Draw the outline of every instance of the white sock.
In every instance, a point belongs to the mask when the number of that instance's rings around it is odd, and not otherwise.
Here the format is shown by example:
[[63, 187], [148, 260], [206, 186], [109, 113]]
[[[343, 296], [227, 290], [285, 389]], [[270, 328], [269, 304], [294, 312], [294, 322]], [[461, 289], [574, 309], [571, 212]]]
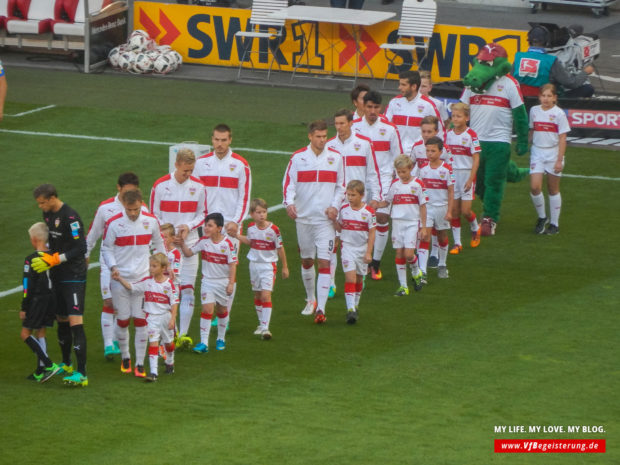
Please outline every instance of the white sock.
[[470, 220], [468, 219], [470, 226], [471, 231], [473, 232], [477, 232], [479, 227], [476, 216], [472, 211], [472, 215], [473, 219]]
[[321, 310], [325, 313], [325, 308], [328, 297], [329, 290], [330, 284], [330, 278], [329, 269], [324, 270], [320, 269], [317, 281], [317, 310]]
[[418, 258], [414, 256], [414, 259], [408, 263], [410, 267], [412, 275], [413, 276], [415, 277], [418, 274], [419, 270], [418, 262]]
[[561, 208], [562, 201], [561, 200], [561, 195], [559, 192], [555, 195], [549, 195], [550, 223], [556, 226], [559, 226], [559, 219]]
[[172, 365], [174, 364], [174, 360], [175, 348], [173, 341], [172, 343], [164, 345], [166, 353], [166, 362], [164, 362], [168, 365]]
[[429, 254], [428, 246], [428, 242], [421, 242], [417, 252], [418, 252], [418, 265], [422, 272], [426, 274], [427, 272], [427, 266]]
[[542, 192], [537, 195], [530, 194], [532, 201], [538, 216], [538, 218], [546, 218], [545, 203], [544, 196]]
[[432, 257], [438, 257], [439, 252], [439, 248], [437, 236], [436, 234], [432, 234], [431, 237], [432, 237], [430, 255]]
[[335, 288], [336, 287], [335, 282], [335, 273], [337, 268], [338, 260], [337, 251], [334, 251], [331, 256], [330, 263], [330, 286]]
[[218, 315], [217, 335], [217, 339], [225, 341], [226, 331], [227, 326], [229, 321], [229, 313], [228, 311], [223, 315]]
[[446, 266], [446, 262], [448, 251], [448, 242], [445, 243], [447, 244], [442, 245], [438, 245], [438, 257], [439, 263], [438, 261], [438, 266]]
[[375, 240], [373, 254], [373, 260], [380, 261], [384, 252], [388, 240], [389, 232], [389, 222], [384, 224], [377, 224]]
[[209, 338], [212, 320], [213, 316], [203, 312], [200, 319], [200, 335], [201, 343], [205, 344], [208, 348], [209, 342]]
[[147, 328], [146, 324], [143, 326], [135, 326], [135, 321], [134, 319], [135, 333], [135, 365], [144, 365], [145, 355], [146, 357], [146, 351], [148, 344], [148, 339]]
[[407, 279], [406, 266], [406, 262], [404, 258], [400, 259], [397, 258], [396, 260], [395, 258], [398, 279], [401, 287], [407, 287]]
[[160, 349], [156, 346], [149, 346], [148, 350], [149, 356], [150, 373], [157, 375], [158, 373], [158, 349]]
[[270, 320], [272, 312], [272, 302], [263, 302], [262, 304], [263, 308], [261, 322], [261, 326], [266, 330], [269, 328]]
[[262, 316], [263, 306], [262, 301], [261, 301], [257, 299], [254, 300], [255, 308], [259, 324], [260, 325], [262, 325]]
[[114, 313], [110, 313], [105, 310], [109, 307], [104, 307], [104, 308], [101, 314], [101, 325], [104, 348], [113, 345], [114, 335], [114, 327], [115, 329], [114, 320]]
[[301, 270], [301, 274], [304, 286], [306, 293], [306, 299], [308, 302], [312, 301], [316, 301], [315, 291], [316, 279], [314, 266], [306, 269], [302, 264]]
[[455, 245], [462, 245], [461, 238], [461, 230], [460, 221], [459, 221], [457, 226], [451, 226], [451, 229], [453, 237], [453, 241]]
[[123, 327], [119, 325], [120, 321], [117, 319], [116, 334], [116, 340], [118, 341], [122, 359], [130, 359], [129, 344], [129, 331], [127, 326]]
[[184, 289], [181, 293], [181, 302], [179, 308], [179, 315], [180, 323], [179, 330], [181, 335], [185, 335], [188, 333], [191, 320], [193, 315], [194, 307], [194, 293], [193, 288]]
[[345, 298], [345, 302], [347, 310], [355, 309], [356, 305], [356, 283], [345, 282], [344, 287]]

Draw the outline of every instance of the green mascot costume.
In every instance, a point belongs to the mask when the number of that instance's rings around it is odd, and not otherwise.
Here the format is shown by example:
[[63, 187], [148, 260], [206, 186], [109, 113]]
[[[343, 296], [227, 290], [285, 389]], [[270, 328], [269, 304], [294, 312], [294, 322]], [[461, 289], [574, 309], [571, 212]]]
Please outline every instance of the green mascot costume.
[[461, 101], [470, 105], [470, 126], [477, 134], [481, 144], [480, 162], [476, 182], [476, 194], [483, 200], [483, 219], [481, 225], [481, 235], [490, 236], [495, 234], [496, 225], [500, 217], [500, 210], [506, 181], [516, 182], [527, 176], [530, 171], [526, 168], [519, 168], [510, 160], [513, 125], [517, 136], [517, 155], [526, 154], [528, 147], [528, 117], [518, 83], [510, 74], [513, 65], [508, 61], [505, 49], [498, 44], [490, 43], [482, 48], [474, 61], [474, 65], [463, 81], [466, 88], [461, 97]]

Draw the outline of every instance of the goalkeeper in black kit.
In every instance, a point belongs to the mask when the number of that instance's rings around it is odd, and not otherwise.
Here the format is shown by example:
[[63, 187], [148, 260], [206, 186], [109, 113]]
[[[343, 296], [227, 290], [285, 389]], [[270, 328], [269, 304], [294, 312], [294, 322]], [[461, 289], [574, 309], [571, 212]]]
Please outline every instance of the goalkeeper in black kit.
[[[84, 227], [78, 213], [60, 200], [55, 187], [50, 184], [42, 184], [34, 190], [33, 195], [39, 207], [43, 212], [43, 218], [49, 229], [49, 253], [39, 251], [39, 257], [32, 260], [31, 268], [40, 273], [49, 270], [56, 296], [56, 312], [58, 324], [58, 339], [62, 354], [62, 362], [61, 367], [67, 376], [62, 379], [67, 384], [77, 386], [88, 386], [88, 379], [86, 373], [86, 337], [83, 326], [83, 319], [87, 266], [85, 256], [87, 248]], [[77, 360], [77, 369], [73, 368], [71, 354], [72, 346]]]

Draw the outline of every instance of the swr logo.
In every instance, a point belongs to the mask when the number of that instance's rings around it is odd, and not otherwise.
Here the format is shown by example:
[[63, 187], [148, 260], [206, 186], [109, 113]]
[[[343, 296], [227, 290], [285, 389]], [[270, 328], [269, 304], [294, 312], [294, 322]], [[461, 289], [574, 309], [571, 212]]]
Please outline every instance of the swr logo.
[[537, 77], [540, 65], [540, 61], [535, 59], [523, 58], [520, 63], [519, 74], [523, 76]]

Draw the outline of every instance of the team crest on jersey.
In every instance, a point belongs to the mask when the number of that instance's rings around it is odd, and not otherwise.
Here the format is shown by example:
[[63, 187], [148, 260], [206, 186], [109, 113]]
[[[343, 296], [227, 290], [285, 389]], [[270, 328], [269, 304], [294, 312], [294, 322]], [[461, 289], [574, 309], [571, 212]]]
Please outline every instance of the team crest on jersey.
[[359, 151], [361, 148], [361, 144], [357, 143], [354, 143], [354, 146], [353, 146], [356, 151]]
[[418, 107], [417, 108], [419, 113], [422, 113], [423, 112], [425, 107], [423, 106], [425, 105], [418, 105]]
[[367, 215], [363, 214], [362, 213], [361, 218], [363, 221], [367, 221], [368, 218]]
[[194, 187], [190, 187], [189, 189], [190, 195], [193, 195], [191, 196], [195, 195], [196, 191], [196, 188]]
[[221, 245], [223, 246], [220, 246], [220, 249], [221, 253], [226, 253], [227, 251], [227, 247], [225, 245]]
[[232, 173], [235, 169], [236, 167], [236, 164], [231, 164], [230, 163], [229, 168]]
[[142, 223], [145, 230], [147, 230], [149, 226], [149, 221], [145, 220]]
[[502, 92], [504, 89], [504, 85], [498, 85], [497, 87], [497, 91], [500, 92]]
[[327, 160], [330, 165], [334, 163], [335, 159], [334, 157], [328, 157]]
[[164, 294], [167, 295], [169, 294], [169, 290], [166, 288], [164, 288]]
[[58, 228], [60, 224], [60, 219], [58, 218], [56, 218], [54, 224], [56, 228]]
[[440, 179], [443, 179], [441, 180], [445, 179], [446, 175], [445, 177], [445, 173], [441, 172], [439, 175]]
[[385, 128], [381, 128], [379, 129], [379, 133], [381, 136], [385, 136], [386, 132], [386, 129]]
[[555, 115], [549, 115], [549, 121], [554, 121], [555, 119]]
[[269, 241], [273, 241], [275, 239], [273, 235], [269, 234], [266, 234], [265, 237], [265, 239]]

